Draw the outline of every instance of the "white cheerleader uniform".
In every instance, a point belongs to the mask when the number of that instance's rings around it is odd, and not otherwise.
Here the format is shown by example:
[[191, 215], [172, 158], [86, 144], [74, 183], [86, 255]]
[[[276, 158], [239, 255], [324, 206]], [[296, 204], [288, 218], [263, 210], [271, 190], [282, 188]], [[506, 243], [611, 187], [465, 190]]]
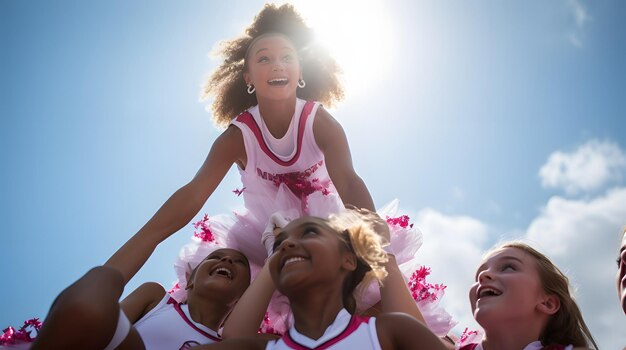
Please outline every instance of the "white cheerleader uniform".
[[187, 304], [180, 304], [168, 295], [167, 293], [164, 298], [150, 311], [133, 325], [140, 335], [147, 350], [178, 350], [187, 349], [193, 346], [213, 343], [221, 340], [221, 337], [213, 330], [192, 320], [189, 311]]
[[292, 326], [280, 339], [268, 342], [266, 346], [266, 350], [306, 350], [313, 349], [317, 350], [332, 349], [342, 349], [351, 350], [355, 349], [364, 350], [381, 350], [377, 334], [375, 321], [375, 317], [359, 317], [351, 315], [343, 308], [338, 314], [334, 322], [327, 328], [325, 332], [319, 339], [315, 340], [307, 337], [301, 334]]

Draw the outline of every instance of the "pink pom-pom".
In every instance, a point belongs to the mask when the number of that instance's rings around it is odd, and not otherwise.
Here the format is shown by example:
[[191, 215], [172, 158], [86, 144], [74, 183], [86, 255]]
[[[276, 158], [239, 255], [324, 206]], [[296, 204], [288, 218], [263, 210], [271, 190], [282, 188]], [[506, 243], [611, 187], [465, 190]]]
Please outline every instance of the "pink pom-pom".
[[386, 222], [390, 225], [397, 225], [403, 228], [408, 228], [406, 227], [412, 228], [413, 224], [409, 221], [410, 219], [408, 215], [401, 215], [403, 216], [393, 218], [388, 216], [386, 218]]
[[[19, 342], [33, 342], [35, 338], [31, 334], [33, 330], [38, 333], [42, 326], [42, 322], [40, 322], [38, 318], [34, 318], [24, 322], [24, 324], [17, 331], [11, 326], [3, 330], [3, 333], [0, 337], [0, 345], [4, 346], [18, 343]], [[30, 330], [27, 328], [31, 328]]]
[[209, 221], [209, 217], [206, 213], [203, 218], [197, 222], [192, 225], [195, 227], [194, 236], [200, 239], [204, 242], [215, 242], [215, 238], [210, 228]]
[[482, 336], [481, 332], [474, 330], [470, 330], [466, 327], [464, 331], [458, 340], [457, 344], [458, 348], [466, 345], [480, 343], [481, 339], [482, 341]]
[[423, 266], [417, 270], [413, 273], [408, 283], [409, 289], [413, 298], [416, 302], [425, 301], [423, 300], [435, 301], [442, 296], [446, 288], [446, 286], [442, 284], [433, 284], [426, 282], [426, 278], [430, 273], [431, 269], [427, 267]]
[[170, 294], [176, 293], [180, 288], [178, 281], [168, 292]]
[[13, 337], [15, 333], [15, 329], [13, 327], [9, 326], [9, 327], [3, 330], [3, 334], [0, 337], [0, 345], [6, 345], [13, 344], [14, 342]]
[[259, 329], [259, 333], [280, 335], [281, 334], [272, 327], [270, 318], [268, 313], [266, 312], [261, 326]]

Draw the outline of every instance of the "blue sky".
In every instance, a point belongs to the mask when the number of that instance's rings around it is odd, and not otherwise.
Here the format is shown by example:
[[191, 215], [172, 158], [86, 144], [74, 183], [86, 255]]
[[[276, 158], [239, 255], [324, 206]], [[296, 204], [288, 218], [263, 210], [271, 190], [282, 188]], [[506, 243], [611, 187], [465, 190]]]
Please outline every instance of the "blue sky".
[[[626, 6], [621, 1], [416, 1], [395, 1], [327, 4], [303, 1], [296, 3], [330, 47], [336, 49], [346, 71], [347, 99], [330, 112], [342, 123], [350, 141], [355, 167], [367, 184], [378, 207], [397, 197], [424, 233], [423, 261], [433, 266], [433, 277], [449, 285], [445, 303], [463, 325], [472, 323], [465, 291], [483, 251], [504, 237], [528, 239], [551, 257], [572, 276], [585, 317], [602, 348], [612, 349], [626, 344], [624, 314], [620, 314], [613, 279], [620, 227], [626, 225], [626, 75], [626, 25], [622, 19]], [[123, 1], [6, 1], [0, 2], [1, 73], [0, 142], [2, 158], [0, 209], [0, 261], [6, 280], [1, 292], [0, 327], [19, 324], [26, 318], [45, 315], [53, 297], [91, 267], [102, 263], [147, 220], [170, 195], [194, 175], [219, 132], [213, 125], [205, 103], [198, 102], [201, 84], [218, 62], [207, 56], [218, 41], [238, 35], [262, 6], [262, 1], [209, 2]], [[190, 225], [162, 245], [127, 288], [127, 293], [143, 281], [154, 280], [169, 285], [174, 278], [172, 264], [179, 249], [193, 233]], [[240, 184], [234, 168], [200, 213], [223, 214], [243, 204], [230, 192]], [[433, 254], [446, 248], [442, 257]], [[459, 267], [459, 255], [466, 258]]]

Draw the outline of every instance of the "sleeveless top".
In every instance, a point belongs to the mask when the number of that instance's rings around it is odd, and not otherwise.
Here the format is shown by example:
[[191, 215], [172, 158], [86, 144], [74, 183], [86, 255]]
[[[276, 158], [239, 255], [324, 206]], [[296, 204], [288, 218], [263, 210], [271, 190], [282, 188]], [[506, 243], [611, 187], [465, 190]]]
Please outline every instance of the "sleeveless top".
[[[543, 346], [540, 341], [536, 341], [529, 344], [521, 350], [573, 350], [573, 345], [564, 346], [555, 344], [547, 346]], [[478, 343], [479, 344], [468, 344], [463, 346], [458, 349], [460, 350], [483, 350], [482, 344]]]
[[249, 260], [262, 266], [267, 253], [260, 241], [260, 237], [271, 215], [278, 211], [290, 214], [294, 218], [306, 215], [314, 215], [321, 216], [338, 211], [343, 205], [331, 180], [326, 167], [324, 155], [316, 143], [313, 131], [315, 116], [320, 104], [316, 102], [297, 99], [294, 114], [288, 132], [280, 139], [274, 138], [268, 130], [257, 106], [252, 107], [235, 118], [231, 123], [241, 130], [247, 158], [245, 169], [238, 168], [243, 186], [241, 193], [247, 213], [236, 213], [238, 221], [244, 220], [241, 229], [233, 228], [228, 234], [228, 245], [241, 250]]
[[150, 311], [133, 325], [140, 335], [147, 350], [172, 350], [185, 349], [196, 345], [213, 343], [221, 340], [221, 337], [216, 332], [209, 328], [192, 320], [189, 312], [187, 304], [179, 304], [167, 293], [162, 300]]
[[291, 349], [304, 350], [313, 349], [317, 350], [332, 349], [340, 349], [379, 350], [381, 349], [377, 334], [374, 317], [359, 317], [351, 315], [343, 308], [338, 314], [334, 322], [328, 327], [323, 335], [319, 339], [314, 340], [301, 334], [292, 326], [280, 339], [268, 342], [266, 346], [266, 350], [284, 350]]

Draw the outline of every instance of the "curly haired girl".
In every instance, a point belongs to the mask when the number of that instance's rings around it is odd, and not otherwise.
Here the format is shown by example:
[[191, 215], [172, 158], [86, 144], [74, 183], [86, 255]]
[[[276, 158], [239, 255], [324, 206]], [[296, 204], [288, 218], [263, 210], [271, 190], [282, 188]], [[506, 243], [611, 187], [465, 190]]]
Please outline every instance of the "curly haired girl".
[[[162, 241], [188, 223], [199, 211], [233, 164], [237, 165], [244, 188], [236, 192], [242, 195], [247, 211], [236, 213], [233, 224], [213, 216], [207, 223], [215, 236], [231, 247], [242, 251], [250, 261], [254, 276], [272, 251], [274, 235], [263, 235], [273, 213], [281, 212], [291, 219], [307, 215], [327, 217], [348, 205], [374, 210], [374, 204], [366, 185], [354, 170], [346, 136], [341, 126], [320, 103], [330, 106], [343, 98], [343, 90], [339, 81], [339, 68], [330, 55], [315, 42], [313, 33], [291, 4], [279, 5], [267, 4], [240, 37], [223, 43], [220, 52], [224, 60], [207, 82], [203, 93], [203, 97], [213, 97], [212, 110], [215, 123], [227, 128], [215, 141], [204, 163], [193, 179], [173, 194], [151, 219], [118, 252], [133, 251], [140, 246], [148, 246], [153, 250]], [[386, 267], [391, 278], [402, 277], [398, 265], [413, 260], [421, 242], [421, 235], [417, 228], [391, 224], [390, 259]], [[122, 262], [119, 254], [115, 254], [106, 264], [121, 269], [125, 279], [131, 278], [140, 267], [141, 257], [135, 255], [131, 262]], [[443, 311], [431, 318], [442, 325], [439, 331], [444, 334], [452, 327], [449, 315]], [[383, 303], [385, 311], [406, 310], [406, 300], [393, 300]], [[371, 306], [381, 299], [377, 288], [363, 308]], [[422, 317], [415, 305], [413, 315]]]

